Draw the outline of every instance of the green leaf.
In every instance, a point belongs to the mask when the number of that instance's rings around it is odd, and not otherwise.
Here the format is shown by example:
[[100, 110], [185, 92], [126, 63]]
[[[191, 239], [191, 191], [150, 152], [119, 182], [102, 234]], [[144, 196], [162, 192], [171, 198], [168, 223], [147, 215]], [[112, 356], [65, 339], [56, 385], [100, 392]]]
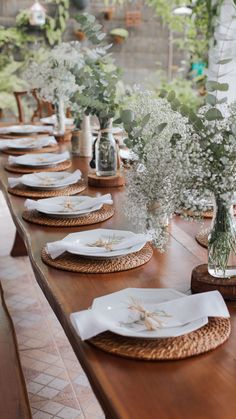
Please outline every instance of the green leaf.
[[161, 133], [165, 128], [168, 124], [166, 123], [162, 123], [158, 125], [155, 131], [156, 136], [157, 135], [160, 135]]
[[221, 83], [214, 81], [208, 81], [206, 84], [207, 90], [211, 92], [216, 91], [227, 91], [229, 86], [228, 83]]
[[123, 123], [128, 124], [132, 122], [134, 118], [134, 115], [132, 111], [128, 109], [124, 110], [122, 110], [120, 116], [123, 122]]
[[145, 115], [141, 122], [141, 127], [145, 127], [149, 121], [150, 119], [151, 114], [150, 113], [146, 115]]
[[212, 121], [219, 120], [223, 119], [223, 117], [220, 111], [216, 108], [212, 108], [206, 112], [205, 117], [208, 121]]
[[160, 99], [161, 98], [165, 98], [167, 96], [168, 92], [166, 90], [162, 89], [161, 90], [159, 94]]
[[171, 102], [176, 98], [175, 92], [174, 91], [170, 91], [168, 94], [167, 99], [170, 103]]
[[229, 59], [223, 59], [217, 62], [217, 64], [224, 65], [232, 61], [232, 58], [227, 58]]
[[206, 103], [207, 103], [214, 106], [218, 103], [216, 96], [212, 95], [213, 94], [208, 94], [206, 97]]
[[189, 111], [190, 111], [188, 107], [186, 105], [182, 105], [180, 109], [180, 111], [182, 115], [187, 117], [188, 115], [189, 117]]
[[171, 106], [172, 110], [177, 111], [179, 108], [181, 104], [179, 100], [178, 99], [174, 99], [171, 103]]
[[218, 99], [218, 104], [222, 104], [227, 102], [228, 98], [226, 97], [223, 98], [219, 100]]

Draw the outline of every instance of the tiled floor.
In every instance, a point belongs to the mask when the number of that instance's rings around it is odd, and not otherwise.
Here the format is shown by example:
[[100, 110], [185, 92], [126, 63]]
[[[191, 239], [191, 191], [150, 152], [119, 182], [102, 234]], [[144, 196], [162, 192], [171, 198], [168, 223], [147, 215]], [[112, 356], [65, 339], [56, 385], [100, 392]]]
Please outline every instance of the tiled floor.
[[15, 229], [5, 202], [1, 193], [0, 198], [0, 228], [1, 232], [0, 251], [0, 276], [6, 301], [15, 326], [23, 369], [27, 385], [31, 407], [34, 419], [100, 419], [104, 417], [100, 407], [91, 389], [87, 379], [71, 348], [69, 343], [60, 325], [40, 289], [36, 281], [27, 257], [11, 258], [9, 254], [15, 233]]

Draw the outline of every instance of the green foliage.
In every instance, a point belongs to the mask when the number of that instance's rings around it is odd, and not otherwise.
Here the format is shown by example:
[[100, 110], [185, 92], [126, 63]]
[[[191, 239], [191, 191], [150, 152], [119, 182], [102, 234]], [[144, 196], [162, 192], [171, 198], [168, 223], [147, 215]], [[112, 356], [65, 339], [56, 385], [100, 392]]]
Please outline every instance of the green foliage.
[[76, 112], [83, 110], [84, 113], [96, 115], [99, 119], [101, 128], [106, 128], [110, 119], [116, 115], [120, 102], [120, 98], [118, 93], [118, 89], [121, 72], [114, 64], [110, 54], [106, 52], [110, 47], [104, 43], [104, 34], [101, 30], [101, 25], [97, 24], [95, 17], [86, 13], [76, 15], [76, 20], [79, 22], [81, 30], [86, 33], [87, 39], [97, 48], [85, 49], [85, 61], [86, 65], [75, 74], [77, 86], [80, 86], [80, 91], [75, 94], [74, 99], [74, 107]]
[[[69, 16], [69, 0], [50, 0], [49, 2], [56, 5], [56, 9], [54, 17], [47, 15], [45, 24], [41, 27], [42, 33], [45, 37], [46, 40], [50, 46], [60, 43], [62, 39], [62, 35], [66, 28], [66, 23]], [[19, 13], [16, 17], [16, 23], [17, 27], [23, 29], [25, 32], [30, 29], [29, 20], [29, 11], [30, 10], [26, 9], [19, 12]]]
[[[152, 89], [161, 97], [165, 97], [165, 92], [174, 92], [175, 96], [176, 101], [182, 102], [182, 105], [186, 105], [190, 108], [195, 112], [197, 111], [199, 107], [203, 104], [203, 98], [199, 94], [197, 88], [197, 84], [194, 79], [192, 80], [188, 80], [184, 78], [180, 77], [175, 77], [170, 83], [167, 79], [163, 72], [159, 71], [157, 72], [160, 84], [157, 88], [152, 82]], [[161, 95], [164, 93], [164, 96]]]
[[182, 0], [147, 0], [147, 3], [155, 8], [157, 15], [161, 17], [164, 23], [168, 25], [171, 30], [186, 35], [182, 38], [175, 41], [178, 46], [182, 49], [187, 49], [194, 61], [199, 59], [207, 61], [208, 57], [208, 52], [210, 44], [214, 41], [214, 33], [215, 27], [223, 1], [224, 0], [219, 0], [215, 1], [211, 0], [190, 0], [189, 3], [192, 9], [192, 16], [177, 16], [172, 13], [174, 9], [183, 5], [184, 4]]

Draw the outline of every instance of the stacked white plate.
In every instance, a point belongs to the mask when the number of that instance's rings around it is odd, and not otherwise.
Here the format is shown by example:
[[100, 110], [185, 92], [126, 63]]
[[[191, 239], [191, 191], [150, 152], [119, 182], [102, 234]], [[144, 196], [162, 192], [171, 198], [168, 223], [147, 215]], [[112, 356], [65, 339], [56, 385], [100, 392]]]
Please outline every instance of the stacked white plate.
[[65, 161], [69, 159], [70, 155], [68, 151], [67, 151], [63, 153], [53, 153], [55, 154], [49, 153], [31, 154], [27, 154], [20, 156], [14, 157], [16, 156], [10, 156], [8, 160], [9, 164], [19, 165], [22, 166], [43, 167], [50, 167], [56, 165]]
[[39, 149], [53, 145], [56, 145], [57, 143], [56, 139], [52, 136], [45, 136], [47, 137], [35, 138], [31, 138], [31, 137], [12, 140], [4, 140], [0, 141], [0, 149], [13, 149], [21, 151], [26, 150], [35, 150]]
[[25, 203], [25, 207], [30, 210], [35, 209], [40, 212], [48, 216], [60, 218], [74, 218], [100, 210], [104, 204], [112, 205], [113, 202], [110, 194], [109, 194], [94, 198], [87, 196], [63, 196], [44, 199], [40, 199], [36, 201], [27, 199]]

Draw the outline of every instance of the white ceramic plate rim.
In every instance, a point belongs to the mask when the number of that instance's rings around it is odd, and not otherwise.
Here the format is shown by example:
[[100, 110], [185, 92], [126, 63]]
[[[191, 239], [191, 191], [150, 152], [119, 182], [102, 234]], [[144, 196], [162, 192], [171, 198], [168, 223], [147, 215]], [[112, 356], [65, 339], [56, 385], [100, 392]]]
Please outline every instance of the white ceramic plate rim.
[[[54, 161], [47, 162], [33, 161], [27, 161], [28, 158], [26, 156], [30, 156], [30, 158], [35, 159], [40, 157], [41, 155], [39, 154], [37, 155], [27, 155], [19, 156], [19, 160], [18, 160], [13, 164], [20, 165], [26, 166], [25, 165], [29, 166], [42, 167], [53, 166], [68, 160], [69, 157], [65, 158], [65, 157], [60, 158], [59, 155], [57, 155], [58, 159]], [[44, 154], [49, 154], [51, 158], [54, 155], [47, 153]], [[26, 157], [26, 161], [24, 161], [24, 158]], [[42, 158], [44, 158], [43, 156], [42, 154]], [[46, 156], [44, 157], [47, 158]]]
[[[186, 296], [186, 295], [177, 291], [173, 289], [152, 289], [132, 288], [128, 288], [112, 294], [96, 298], [93, 302], [92, 309], [100, 310], [100, 307], [103, 311], [107, 308], [108, 313], [112, 310], [119, 307], [123, 306], [126, 298], [131, 296], [133, 297], [137, 296], [139, 298], [147, 298], [148, 294], [153, 301], [155, 299], [156, 303], [166, 301], [177, 299]], [[208, 317], [202, 317], [202, 318], [178, 327], [168, 328], [159, 329], [155, 331], [149, 332], [145, 330], [140, 332], [134, 331], [124, 327], [111, 328], [110, 331], [119, 335], [127, 337], [151, 339], [174, 337], [181, 336], [194, 331], [202, 327], [208, 323]], [[172, 294], [173, 298], [162, 299], [165, 295]], [[117, 299], [117, 301], [114, 307], [111, 306]], [[156, 294], [157, 300], [155, 297]], [[154, 303], [152, 300], [152, 304]]]
[[[54, 145], [57, 144], [56, 139], [54, 143], [54, 144], [52, 143], [50, 144], [50, 140], [51, 141], [48, 137], [48, 143], [46, 142], [43, 144], [43, 136], [42, 139], [36, 139], [32, 138], [32, 143], [35, 143], [30, 146], [28, 145], [29, 146], [22, 144], [19, 143], [27, 139], [17, 139], [12, 141], [10, 145], [7, 146], [8, 149], [30, 150], [35, 150], [40, 149], [46, 147], [50, 146], [49, 145]], [[27, 140], [29, 140], [28, 138]]]
[[[68, 216], [74, 216], [86, 214], [99, 210], [103, 205], [102, 203], [98, 203], [88, 208], [81, 210], [74, 211], [68, 212], [61, 211], [49, 210], [47, 208], [43, 209], [40, 209], [39, 213], [40, 212], [47, 214], [54, 215], [58, 215], [67, 217]], [[61, 197], [56, 197], [38, 200], [38, 202], [42, 203], [54, 203], [56, 204], [62, 200], [69, 197], [63, 196], [59, 196]], [[87, 199], [89, 198], [86, 196], [81, 196], [79, 197], [73, 196], [69, 198], [76, 203], [76, 201], [80, 201], [81, 203]]]
[[[82, 238], [86, 239], [88, 241], [90, 235], [92, 240], [96, 240], [100, 236], [109, 232], [111, 234], [124, 235], [126, 239], [128, 235], [135, 235], [135, 233], [128, 231], [121, 230], [105, 229], [93, 229], [95, 230], [90, 230], [71, 234], [63, 239], [71, 243], [75, 243], [77, 241]], [[136, 252], [142, 249], [146, 243], [145, 241], [139, 245], [135, 245], [129, 248], [110, 252], [102, 251], [101, 249], [101, 253], [91, 254], [91, 256], [86, 253], [86, 256], [80, 251], [73, 250], [68, 252], [70, 253], [93, 258], [109, 258], [121, 256]]]
[[[30, 182], [30, 180], [26, 179], [26, 180], [22, 178], [21, 183], [26, 186], [29, 187], [36, 189], [54, 190], [55, 189], [63, 188], [76, 183], [80, 181], [82, 179], [77, 179], [73, 181], [66, 181], [66, 179], [61, 183], [57, 182], [57, 184], [55, 185], [35, 184], [34, 182]], [[61, 173], [59, 172], [54, 172], [57, 173]]]

